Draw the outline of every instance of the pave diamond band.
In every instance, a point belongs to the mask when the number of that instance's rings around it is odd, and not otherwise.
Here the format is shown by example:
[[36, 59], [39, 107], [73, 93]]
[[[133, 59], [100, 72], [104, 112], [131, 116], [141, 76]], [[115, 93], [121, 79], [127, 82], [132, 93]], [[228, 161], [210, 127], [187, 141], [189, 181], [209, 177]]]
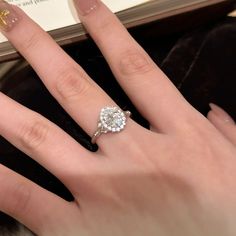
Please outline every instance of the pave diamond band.
[[96, 131], [92, 137], [92, 143], [95, 144], [97, 139], [101, 134], [110, 132], [114, 133], [122, 131], [125, 127], [126, 126], [127, 118], [130, 117], [131, 113], [128, 111], [122, 111], [120, 108], [116, 107], [105, 107], [101, 109], [98, 125], [98, 126]]

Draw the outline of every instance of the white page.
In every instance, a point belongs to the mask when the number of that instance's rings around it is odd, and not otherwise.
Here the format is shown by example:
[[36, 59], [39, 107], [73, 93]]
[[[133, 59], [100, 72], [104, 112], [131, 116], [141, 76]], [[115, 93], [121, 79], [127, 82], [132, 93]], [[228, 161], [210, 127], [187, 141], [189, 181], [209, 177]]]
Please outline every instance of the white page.
[[[67, 26], [73, 25], [80, 22], [75, 12], [73, 4], [73, 0], [5, 0], [10, 3], [18, 6], [21, 8], [35, 21], [45, 30], [48, 31]], [[102, 0], [113, 12], [117, 12], [134, 6], [149, 1], [147, 0]], [[6, 41], [6, 38], [0, 33], [0, 43]]]

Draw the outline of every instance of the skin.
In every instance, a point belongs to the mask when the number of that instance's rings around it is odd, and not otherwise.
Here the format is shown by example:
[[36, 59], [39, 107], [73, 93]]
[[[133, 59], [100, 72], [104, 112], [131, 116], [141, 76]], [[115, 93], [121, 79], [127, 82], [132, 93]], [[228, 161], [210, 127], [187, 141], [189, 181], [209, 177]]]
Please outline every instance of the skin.
[[[93, 154], [86, 150], [61, 129], [40, 115], [24, 107], [0, 93], [0, 134], [47, 169], [61, 180], [71, 192], [75, 198], [74, 202], [68, 202], [40, 187], [0, 164], [0, 210], [10, 215], [24, 224], [38, 235], [50, 236], [55, 235], [137, 235], [207, 235], [236, 235], [234, 221], [236, 214], [236, 129], [233, 121], [228, 122], [218, 113], [212, 110], [206, 119], [186, 101], [170, 81], [128, 33], [118, 20], [100, 1], [98, 7], [89, 13], [80, 17], [86, 28], [104, 55], [118, 81], [140, 112], [150, 123], [150, 130], [145, 129], [129, 118], [125, 130], [117, 134], [102, 135], [97, 141], [99, 151]], [[81, 67], [77, 64], [37, 25], [19, 9], [15, 8], [20, 20], [12, 29], [4, 33], [12, 43], [31, 64], [51, 93], [76, 122], [91, 136], [96, 129], [98, 115], [102, 107], [115, 104], [107, 94], [91, 80]]]

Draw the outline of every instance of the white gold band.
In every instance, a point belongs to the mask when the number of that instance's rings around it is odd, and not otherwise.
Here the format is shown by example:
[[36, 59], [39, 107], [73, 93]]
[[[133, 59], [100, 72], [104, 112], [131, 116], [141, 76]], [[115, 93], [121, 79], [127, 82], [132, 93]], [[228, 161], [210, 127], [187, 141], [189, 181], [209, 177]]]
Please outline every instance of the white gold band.
[[127, 118], [131, 116], [131, 112], [127, 111], [122, 111], [120, 108], [116, 107], [105, 107], [104, 109], [103, 107], [100, 113], [100, 118], [98, 122], [98, 126], [96, 131], [92, 137], [91, 141], [94, 145], [95, 144], [99, 136], [100, 138], [101, 134], [105, 134], [109, 132], [113, 133], [117, 133], [121, 131], [125, 128], [127, 120]]

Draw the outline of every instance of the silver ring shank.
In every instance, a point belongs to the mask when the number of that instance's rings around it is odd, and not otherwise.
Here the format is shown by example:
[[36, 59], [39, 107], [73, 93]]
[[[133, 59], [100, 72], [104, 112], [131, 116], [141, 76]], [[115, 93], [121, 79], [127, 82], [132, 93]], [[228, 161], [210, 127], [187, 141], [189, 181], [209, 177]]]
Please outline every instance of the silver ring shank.
[[102, 133], [102, 129], [100, 128], [98, 128], [98, 129], [92, 137], [91, 141], [93, 145], [94, 143], [95, 145], [97, 138], [99, 138], [100, 137]]
[[[108, 127], [107, 127], [106, 123], [103, 127], [103, 124], [101, 120], [99, 120], [97, 129], [95, 133], [93, 135], [91, 139], [92, 144], [95, 144], [97, 140], [103, 133], [114, 132], [119, 132], [123, 129], [126, 124], [126, 120], [122, 117], [126, 117], [127, 118], [131, 116], [131, 112], [127, 111], [122, 111], [115, 107], [107, 107], [107, 109], [116, 109], [120, 112], [121, 116], [121, 118], [125, 120], [122, 120], [120, 121], [124, 123], [119, 126], [113, 131], [113, 129]], [[103, 108], [102, 110], [104, 110]]]

